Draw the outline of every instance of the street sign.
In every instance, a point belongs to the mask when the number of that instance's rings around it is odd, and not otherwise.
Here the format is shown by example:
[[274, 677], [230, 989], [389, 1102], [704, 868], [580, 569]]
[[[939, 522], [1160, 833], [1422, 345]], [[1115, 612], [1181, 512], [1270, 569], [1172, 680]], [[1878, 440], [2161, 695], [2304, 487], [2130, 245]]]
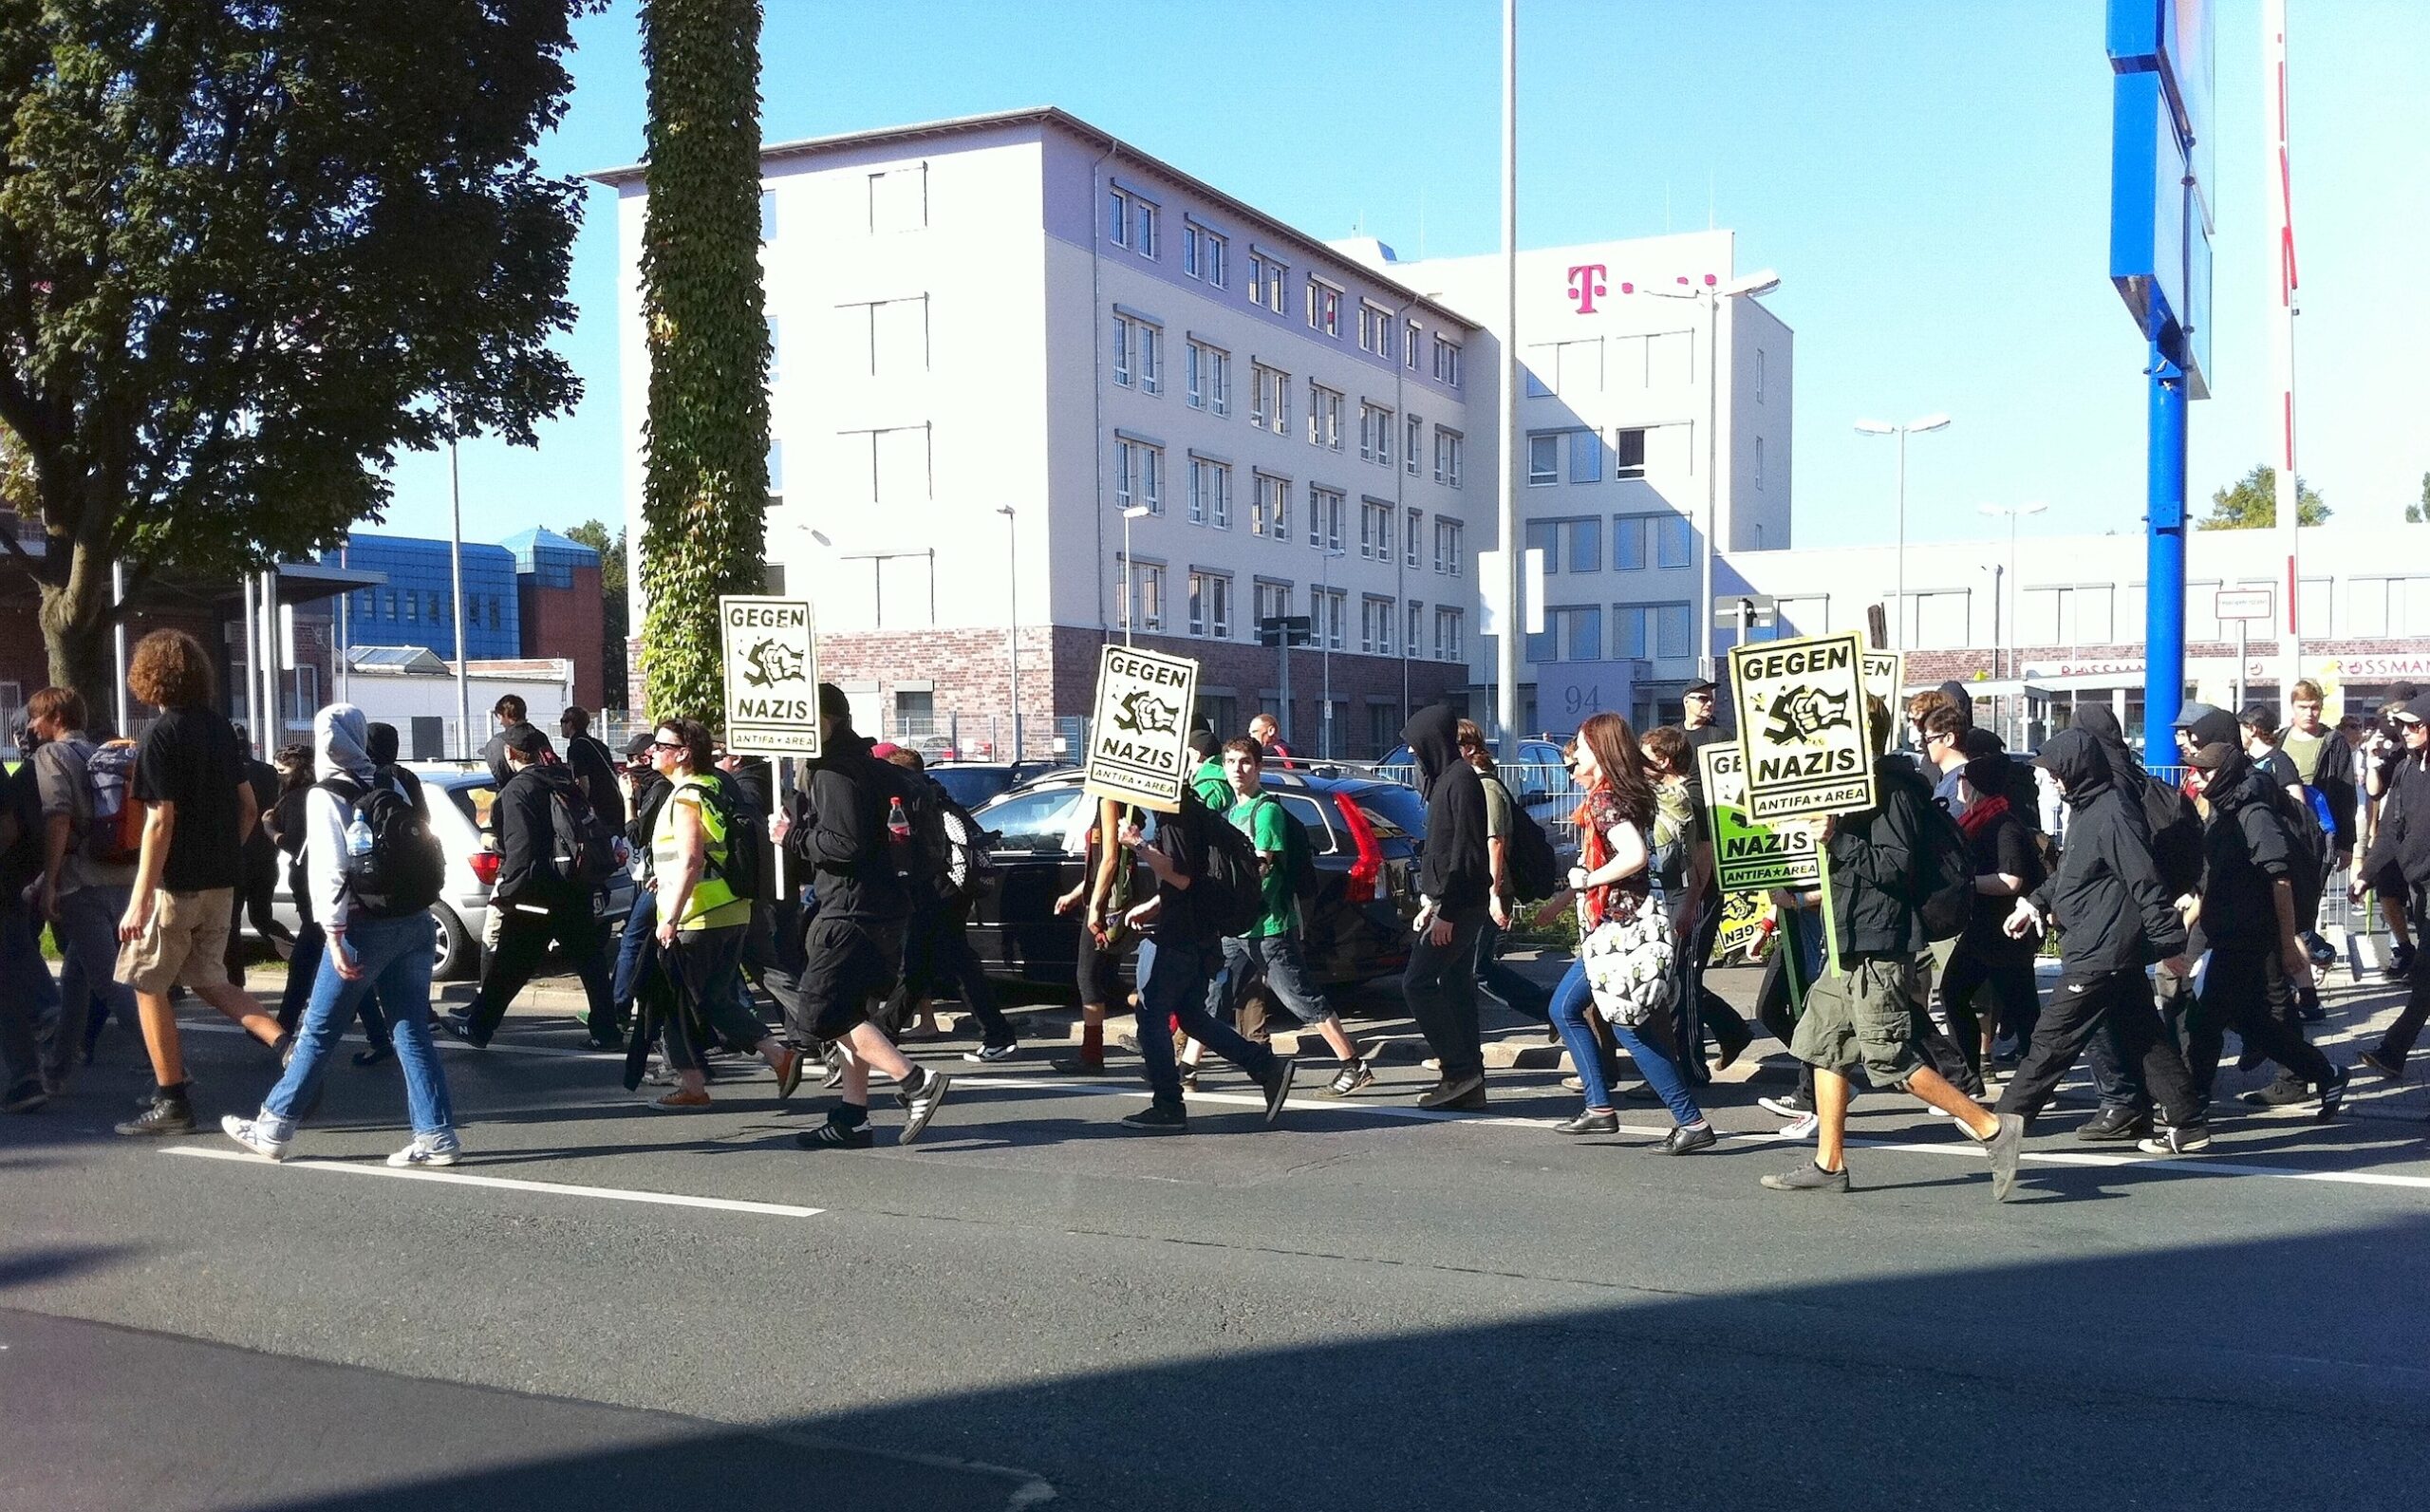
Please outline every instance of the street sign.
[[1761, 892], [1777, 887], [1803, 888], [1820, 886], [1820, 861], [1811, 826], [1800, 823], [1775, 827], [1757, 822], [1748, 814], [1744, 755], [1735, 744], [1716, 742], [1697, 751], [1713, 847], [1716, 882], [1723, 894]]
[[1103, 649], [1083, 784], [1086, 793], [1164, 812], [1177, 812], [1191, 766], [1186, 716], [1194, 708], [1199, 667], [1194, 660], [1111, 644]]
[[1309, 616], [1269, 616], [1257, 621], [1258, 644], [1271, 648], [1284, 645], [1286, 635], [1288, 645], [1301, 645], [1311, 644], [1313, 637], [1313, 619]]
[[[1505, 561], [1500, 551], [1487, 551], [1477, 553], [1477, 577], [1480, 610], [1479, 634], [1500, 635], [1508, 588]], [[1522, 617], [1524, 634], [1543, 634], [1546, 566], [1544, 551], [1539, 549], [1527, 549], [1523, 559], [1524, 613]]]
[[1886, 749], [1896, 736], [1900, 716], [1903, 653], [1897, 651], [1866, 650], [1862, 658], [1864, 684], [1868, 695], [1881, 700], [1892, 728], [1879, 743]]
[[1632, 708], [1635, 659], [1626, 660], [1548, 663], [1539, 664], [1537, 679], [1538, 721], [1547, 730], [1575, 730], [1592, 714], [1608, 711], [1625, 714]]
[[2269, 588], [2255, 588], [2219, 589], [2215, 594], [2215, 618], [2221, 621], [2268, 621], [2273, 617], [2273, 593]]
[[1777, 622], [1777, 600], [1771, 595], [1748, 593], [1720, 597], [1714, 603], [1714, 620], [1717, 627], [1727, 628], [1737, 627], [1742, 624], [1741, 614], [1748, 616], [1743, 623], [1749, 627], [1769, 627]]
[[749, 596], [723, 596], [719, 600], [724, 678], [724, 739], [728, 750], [814, 758], [822, 754], [817, 705], [818, 677], [813, 619], [809, 600]]
[[1871, 746], [1865, 730], [1863, 646], [1857, 633], [1847, 633], [1733, 647], [1729, 654], [1734, 707], [1738, 712], [1750, 816], [1760, 821], [1871, 808], [1876, 799]]

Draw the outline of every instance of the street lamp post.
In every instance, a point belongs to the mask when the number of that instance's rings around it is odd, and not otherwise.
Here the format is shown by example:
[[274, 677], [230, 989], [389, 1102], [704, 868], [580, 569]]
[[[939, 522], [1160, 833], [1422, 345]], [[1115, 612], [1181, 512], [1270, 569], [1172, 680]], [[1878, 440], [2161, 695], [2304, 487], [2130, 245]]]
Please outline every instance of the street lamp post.
[[[2009, 551], [2006, 573], [2007, 611], [1999, 620], [2006, 635], [1996, 638], [1999, 642], [2013, 641], [2019, 644], [2008, 657], [2011, 674], [2021, 679], [2021, 580], [2018, 570], [2018, 526], [2022, 518], [2043, 513], [2048, 508], [2046, 502], [2034, 502], [2017, 506], [1984, 504], [1978, 506], [1978, 512], [1989, 517], [2006, 517], [2009, 524]], [[2016, 696], [2017, 712], [2014, 718], [2018, 741], [2023, 740], [2022, 688]], [[2003, 644], [1995, 644], [1995, 658], [2005, 647]]]
[[1012, 505], [1000, 505], [996, 512], [1006, 519], [1008, 537], [1007, 573], [1008, 611], [1007, 649], [1009, 677], [1010, 732], [1013, 762], [1019, 763], [1023, 753], [1019, 686], [1019, 662], [1018, 618], [1016, 511]]
[[1135, 599], [1136, 566], [1132, 551], [1131, 522], [1150, 513], [1150, 510], [1146, 505], [1135, 505], [1123, 510], [1123, 580], [1121, 587], [1126, 648], [1131, 645], [1139, 610]]
[[1855, 428], [1865, 435], [1896, 435], [1898, 439], [1897, 479], [1897, 542], [1896, 560], [1897, 581], [1893, 641], [1895, 648], [1906, 650], [1908, 638], [1905, 625], [1907, 599], [1904, 570], [1906, 468], [1906, 439], [1910, 433], [1926, 433], [1942, 429], [1951, 424], [1951, 417], [1940, 412], [1902, 423], [1860, 420]]
[[1772, 270], [1765, 270], [1723, 284], [1713, 273], [1705, 274], [1700, 288], [1682, 275], [1675, 282], [1684, 287], [1671, 289], [1622, 283], [1622, 294], [1645, 293], [1669, 298], [1700, 300], [1707, 314], [1708, 360], [1705, 370], [1708, 394], [1707, 457], [1699, 560], [1697, 676], [1710, 679], [1713, 674], [1711, 649], [1713, 608], [1713, 537], [1719, 504], [1718, 456], [1718, 314], [1723, 298], [1760, 296], [1777, 290], [1782, 280]]
[[1325, 607], [1326, 621], [1321, 633], [1323, 701], [1320, 712], [1320, 731], [1321, 752], [1324, 758], [1331, 759], [1335, 756], [1334, 703], [1331, 698], [1330, 664], [1333, 632], [1339, 623], [1337, 614], [1334, 613], [1330, 581], [1331, 563], [1347, 555], [1345, 549], [1335, 547], [1323, 550], [1324, 564], [1320, 571], [1323, 593], [1319, 602]]

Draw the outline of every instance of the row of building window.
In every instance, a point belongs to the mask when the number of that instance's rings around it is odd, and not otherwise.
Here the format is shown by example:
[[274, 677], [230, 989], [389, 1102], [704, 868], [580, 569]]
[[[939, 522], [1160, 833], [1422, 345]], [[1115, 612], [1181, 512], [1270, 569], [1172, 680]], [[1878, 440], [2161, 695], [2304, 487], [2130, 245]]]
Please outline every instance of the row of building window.
[[[1647, 476], [1648, 427], [1617, 428], [1607, 446], [1601, 431], [1586, 428], [1532, 432], [1527, 437], [1527, 485], [1532, 488], [1569, 484], [1592, 484], [1606, 480], [1644, 479]], [[1758, 493], [1765, 488], [1766, 439], [1760, 433], [1752, 439], [1751, 485]], [[1562, 468], [1561, 448], [1567, 442], [1567, 468]]]
[[[1692, 607], [1685, 603], [1612, 605], [1613, 632], [1608, 654], [1611, 659], [1681, 658], [1692, 654]], [[1569, 606], [1545, 607], [1545, 631], [1526, 636], [1525, 654], [1530, 663], [1593, 662], [1606, 660], [1602, 606]]]
[[[1113, 457], [1114, 500], [1117, 508], [1146, 507], [1152, 514], [1165, 513], [1165, 458], [1162, 445], [1117, 434]], [[1187, 488], [1188, 523], [1222, 530], [1231, 529], [1234, 496], [1233, 464], [1191, 454]], [[1292, 479], [1254, 470], [1247, 528], [1252, 535], [1284, 541], [1291, 539]], [[1321, 550], [1345, 551], [1347, 493], [1312, 481], [1308, 486], [1308, 545]], [[1358, 547], [1362, 559], [1392, 561], [1395, 504], [1365, 498], [1360, 505]], [[1464, 576], [1465, 522], [1438, 515], [1432, 528], [1432, 570], [1449, 577]], [[1420, 569], [1427, 512], [1412, 508], [1406, 511], [1404, 565]]]
[[[1233, 574], [1196, 568], [1187, 572], [1183, 626], [1168, 624], [1167, 565], [1143, 558], [1131, 562], [1116, 553], [1117, 626], [1142, 630], [1216, 640], [1251, 639], [1258, 622], [1287, 617], [1292, 613], [1294, 584], [1262, 577], [1254, 580], [1253, 616], [1246, 622], [1235, 622]], [[1465, 658], [1465, 610], [1437, 605], [1430, 616], [1425, 602], [1361, 593], [1356, 650], [1364, 654], [1456, 661]], [[1354, 647], [1346, 627], [1350, 589], [1315, 585], [1307, 588], [1314, 647], [1346, 652]]]
[[[1673, 513], [1614, 515], [1609, 519], [1611, 549], [1608, 560], [1611, 570], [1638, 570], [1650, 568], [1685, 568], [1692, 564], [1692, 529], [1686, 516]], [[1603, 569], [1606, 560], [1602, 550], [1605, 521], [1601, 515], [1573, 518], [1530, 520], [1525, 526], [1527, 549], [1544, 551], [1546, 572], [1595, 573]]]
[[[1431, 375], [1448, 387], [1460, 388], [1464, 380], [1462, 345], [1438, 331], [1431, 335], [1430, 348], [1422, 324], [1363, 298], [1358, 303], [1358, 338], [1361, 350], [1388, 361], [1397, 360], [1410, 371], [1421, 371], [1421, 356], [1430, 349]], [[1108, 242], [1151, 260], [1162, 257], [1161, 205], [1133, 186], [1115, 184], [1108, 187], [1104, 226]], [[1180, 263], [1185, 275], [1217, 289], [1229, 288], [1231, 266], [1228, 235], [1193, 216], [1184, 215]], [[1248, 255], [1243, 288], [1248, 301], [1277, 315], [1284, 314], [1289, 265], [1263, 249], [1253, 249]], [[1303, 278], [1304, 316], [1308, 329], [1336, 341], [1343, 337], [1344, 289], [1311, 272]]]
[[[452, 600], [445, 591], [393, 588], [358, 589], [349, 594], [351, 625], [350, 633], [353, 644], [362, 644], [369, 628], [383, 624], [422, 625], [453, 629]], [[474, 594], [466, 596], [467, 631], [482, 629], [484, 618], [489, 631], [504, 630], [503, 600], [501, 596]]]

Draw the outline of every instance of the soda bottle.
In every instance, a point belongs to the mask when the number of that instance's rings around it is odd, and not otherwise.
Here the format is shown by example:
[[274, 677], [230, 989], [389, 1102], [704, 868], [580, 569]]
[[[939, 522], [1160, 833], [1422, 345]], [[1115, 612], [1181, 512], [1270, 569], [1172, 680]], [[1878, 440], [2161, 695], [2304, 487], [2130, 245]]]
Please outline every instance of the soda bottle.
[[911, 871], [911, 851], [912, 829], [901, 796], [890, 797], [887, 825], [893, 866], [898, 877], [907, 877]]

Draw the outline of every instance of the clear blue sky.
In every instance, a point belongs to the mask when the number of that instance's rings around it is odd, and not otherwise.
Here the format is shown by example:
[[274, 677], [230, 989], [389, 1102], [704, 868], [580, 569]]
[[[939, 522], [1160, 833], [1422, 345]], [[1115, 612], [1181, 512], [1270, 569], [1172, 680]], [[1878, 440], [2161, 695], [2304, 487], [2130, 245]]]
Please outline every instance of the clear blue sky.
[[[1853, 434], [1853, 420], [1952, 412], [1954, 426], [1911, 443], [1911, 536], [1991, 536], [1977, 503], [2047, 500], [2043, 532], [2138, 531], [2143, 488], [2141, 345], [2105, 277], [2109, 95], [2100, 0], [1871, 0], [1860, 7], [1781, 0], [1521, 0], [1521, 241], [1536, 246], [1702, 227], [1708, 215], [1739, 233], [1740, 269], [1777, 268], [1785, 285], [1767, 301], [1797, 331], [1796, 533], [1804, 545], [1887, 539], [1892, 517], [1890, 444]], [[1498, 246], [1499, 4], [1492, 0], [982, 3], [979, 0], [766, 0], [763, 130], [769, 141], [1025, 105], [1056, 103], [1322, 237], [1364, 229], [1409, 255], [1486, 252]], [[2342, 519], [2398, 522], [2430, 465], [2418, 353], [2430, 345], [2430, 121], [2419, 107], [2430, 10], [2421, 0], [2290, 0], [2294, 183], [2304, 312], [2297, 323], [2301, 471]], [[2197, 500], [2271, 455], [2273, 436], [2258, 0], [2218, 0], [2215, 396], [2192, 410], [2191, 484]], [[584, 314], [564, 346], [589, 390], [577, 413], [543, 428], [537, 451], [478, 442], [462, 457], [468, 535], [495, 540], [532, 524], [560, 529], [622, 511], [612, 196], [593, 191], [570, 289]], [[579, 174], [638, 159], [645, 103], [632, 4], [581, 23], [571, 111], [541, 154], [551, 171]], [[444, 534], [448, 487], [444, 457], [403, 458], [388, 529]]]

